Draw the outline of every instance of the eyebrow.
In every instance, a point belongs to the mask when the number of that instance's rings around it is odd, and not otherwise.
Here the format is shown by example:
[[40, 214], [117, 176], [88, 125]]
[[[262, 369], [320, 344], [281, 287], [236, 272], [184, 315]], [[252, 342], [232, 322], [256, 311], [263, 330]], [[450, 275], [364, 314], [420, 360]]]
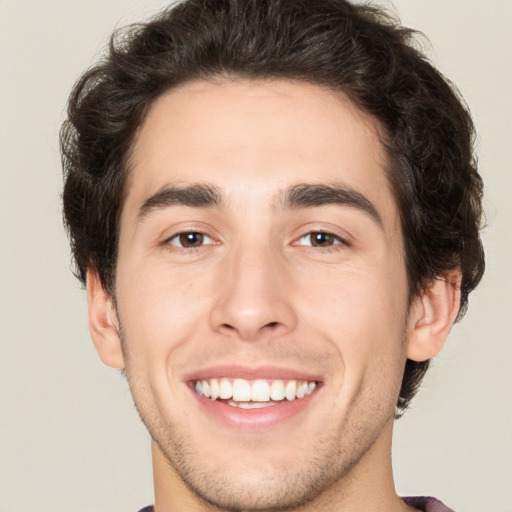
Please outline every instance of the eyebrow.
[[184, 187], [172, 186], [166, 186], [161, 189], [144, 201], [138, 212], [138, 220], [141, 220], [154, 211], [173, 206], [182, 206], [206, 208], [222, 208], [223, 204], [222, 195], [218, 188], [210, 184], [193, 184]]
[[286, 190], [280, 205], [284, 209], [292, 209], [318, 207], [330, 205], [341, 205], [356, 209], [368, 215], [382, 228], [383, 226], [383, 221], [377, 209], [369, 199], [359, 192], [343, 185], [333, 184], [299, 184]]
[[[358, 191], [344, 185], [336, 184], [298, 184], [286, 189], [277, 202], [277, 208], [285, 210], [293, 209], [318, 207], [332, 205], [340, 205], [356, 209], [368, 215], [382, 228], [384, 223], [374, 204]], [[213, 184], [205, 183], [199, 183], [186, 186], [165, 186], [144, 201], [138, 212], [138, 220], [142, 220], [152, 212], [174, 206], [185, 206], [199, 208], [213, 208], [222, 209], [225, 204], [221, 190]]]

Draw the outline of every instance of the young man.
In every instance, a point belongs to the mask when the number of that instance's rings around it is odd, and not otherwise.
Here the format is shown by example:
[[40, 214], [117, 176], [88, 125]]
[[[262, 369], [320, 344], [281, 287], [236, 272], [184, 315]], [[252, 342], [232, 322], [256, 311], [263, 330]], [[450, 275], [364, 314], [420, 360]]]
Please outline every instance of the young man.
[[473, 126], [468, 112], [445, 80], [410, 43], [411, 33], [374, 8], [352, 5], [343, 0], [186, 0], [144, 25], [137, 25], [114, 38], [107, 58], [83, 76], [72, 93], [62, 139], [65, 176], [64, 211], [80, 279], [87, 285], [91, 334], [100, 358], [108, 365], [125, 371], [138, 412], [152, 436], [156, 512], [189, 511], [442, 511], [451, 510], [432, 498], [399, 498], [394, 490], [391, 462], [391, 439], [394, 417], [404, 411], [419, 386], [430, 359], [440, 351], [454, 321], [465, 309], [469, 292], [480, 282], [484, 264], [479, 232], [482, 186], [472, 155]]

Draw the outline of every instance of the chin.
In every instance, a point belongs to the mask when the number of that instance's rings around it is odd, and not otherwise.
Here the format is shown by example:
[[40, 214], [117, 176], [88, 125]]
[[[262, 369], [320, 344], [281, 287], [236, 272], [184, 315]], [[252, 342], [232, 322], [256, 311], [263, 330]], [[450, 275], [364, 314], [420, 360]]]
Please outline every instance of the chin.
[[167, 475], [174, 479], [178, 478], [192, 494], [194, 499], [228, 512], [243, 511], [274, 511], [294, 510], [326, 495], [329, 488], [336, 487], [338, 490], [344, 486], [344, 478], [358, 462], [362, 454], [359, 450], [344, 449], [342, 454], [339, 447], [327, 446], [326, 439], [318, 439], [314, 449], [307, 452], [289, 448], [279, 456], [256, 449], [247, 448], [243, 454], [233, 450], [220, 456], [206, 447], [199, 452], [196, 444], [190, 443], [190, 438], [176, 435], [175, 430], [171, 439], [168, 435], [165, 443], [158, 443], [159, 458], [165, 462]]
[[266, 511], [295, 509], [313, 500], [335, 480], [334, 476], [324, 471], [314, 474], [303, 467], [298, 466], [287, 471], [277, 470], [273, 471], [269, 470], [246, 469], [244, 473], [231, 471], [203, 474], [197, 470], [181, 472], [180, 477], [190, 491], [204, 502], [227, 512], [244, 511]]

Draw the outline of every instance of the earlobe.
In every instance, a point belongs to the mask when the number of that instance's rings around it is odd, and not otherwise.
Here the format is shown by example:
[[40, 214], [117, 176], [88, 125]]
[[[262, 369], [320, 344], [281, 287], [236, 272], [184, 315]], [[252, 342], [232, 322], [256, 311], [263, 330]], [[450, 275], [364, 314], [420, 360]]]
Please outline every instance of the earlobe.
[[115, 309], [112, 296], [105, 291], [97, 271], [92, 270], [88, 270], [86, 279], [87, 287], [88, 314], [90, 334], [100, 359], [109, 367], [120, 369], [124, 369], [124, 360], [122, 350], [118, 319]]
[[419, 297], [415, 301], [411, 307], [409, 318], [409, 332], [407, 348], [407, 358], [416, 361], [425, 361], [437, 355], [443, 347], [447, 337], [456, 318], [460, 307], [461, 270], [457, 269], [450, 272], [444, 277], [435, 279], [426, 291]]

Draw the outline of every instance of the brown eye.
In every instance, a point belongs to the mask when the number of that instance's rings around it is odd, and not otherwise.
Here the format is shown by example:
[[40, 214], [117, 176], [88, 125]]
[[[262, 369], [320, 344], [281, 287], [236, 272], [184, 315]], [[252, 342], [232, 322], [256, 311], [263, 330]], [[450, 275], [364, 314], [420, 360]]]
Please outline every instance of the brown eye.
[[328, 246], [332, 245], [336, 242], [335, 238], [332, 234], [320, 232], [316, 233], [310, 234], [311, 238], [311, 242], [312, 246]]
[[331, 233], [325, 232], [311, 232], [301, 237], [299, 241], [299, 245], [309, 246], [316, 247], [330, 247], [334, 245], [337, 245], [342, 243], [341, 239], [335, 235]]
[[169, 244], [177, 247], [186, 248], [194, 248], [213, 243], [210, 237], [203, 233], [197, 232], [184, 232], [176, 235], [169, 240]]

